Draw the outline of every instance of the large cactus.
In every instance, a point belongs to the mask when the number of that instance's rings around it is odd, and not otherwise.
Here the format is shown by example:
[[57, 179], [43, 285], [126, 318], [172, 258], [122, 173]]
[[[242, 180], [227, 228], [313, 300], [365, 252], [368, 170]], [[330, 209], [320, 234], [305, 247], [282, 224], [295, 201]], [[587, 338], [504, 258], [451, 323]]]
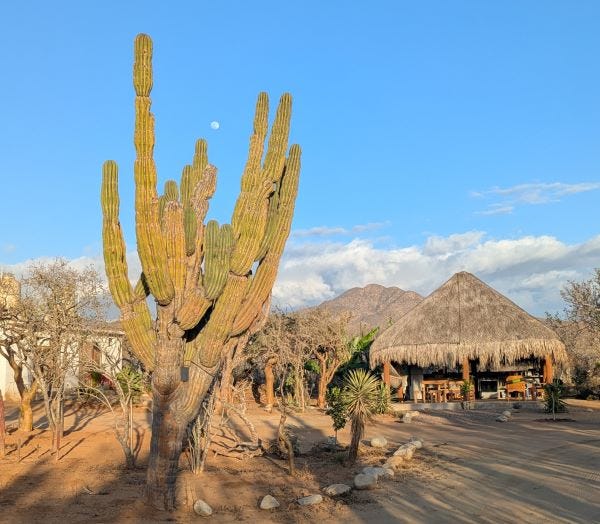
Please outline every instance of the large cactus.
[[[231, 225], [220, 225], [213, 220], [204, 225], [210, 199], [216, 188], [216, 169], [208, 163], [206, 141], [198, 139], [192, 163], [183, 169], [180, 186], [173, 180], [166, 181], [163, 195], [158, 196], [156, 167], [153, 159], [154, 123], [149, 95], [152, 87], [152, 40], [142, 33], [135, 38], [134, 86], [136, 94], [134, 142], [137, 156], [134, 165], [137, 248], [143, 272], [135, 286], [129, 282], [125, 245], [119, 221], [118, 170], [115, 162], [107, 161], [103, 167], [102, 193], [104, 258], [111, 293], [122, 314], [123, 327], [135, 354], [153, 374], [153, 417], [151, 451], [147, 482], [147, 494], [154, 505], [168, 510], [174, 507], [177, 464], [186, 427], [197, 414], [210, 385], [219, 372], [223, 356], [244, 342], [265, 316], [282, 251], [290, 229], [300, 170], [300, 148], [296, 144], [287, 149], [292, 100], [288, 93], [281, 97], [265, 153], [264, 146], [268, 130], [268, 96], [264, 93], [259, 94], [248, 156], [241, 182], [241, 191], [235, 206]], [[153, 322], [147, 303], [149, 293], [156, 299], [157, 315]]]

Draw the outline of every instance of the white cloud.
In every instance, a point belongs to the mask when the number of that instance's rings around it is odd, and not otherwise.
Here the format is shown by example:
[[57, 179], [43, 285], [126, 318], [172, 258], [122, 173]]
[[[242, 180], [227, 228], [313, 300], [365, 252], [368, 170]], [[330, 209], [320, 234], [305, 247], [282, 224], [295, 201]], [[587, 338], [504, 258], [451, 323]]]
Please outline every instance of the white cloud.
[[4, 243], [3, 245], [2, 243], [1, 249], [2, 253], [7, 254], [13, 253], [16, 249], [16, 247], [14, 244], [8, 243]]
[[[350, 288], [375, 283], [416, 291], [426, 296], [458, 271], [470, 271], [534, 315], [543, 315], [545, 311], [561, 311], [564, 306], [559, 292], [568, 280], [581, 280], [589, 278], [593, 269], [600, 266], [600, 235], [579, 244], [567, 244], [551, 236], [527, 236], [515, 239], [487, 239], [482, 231], [469, 231], [444, 237], [431, 235], [422, 245], [388, 248], [380, 247], [370, 240], [356, 239], [346, 242], [320, 241], [289, 241], [280, 265], [279, 275], [273, 292], [274, 304], [287, 308], [296, 308], [316, 304], [333, 297]], [[72, 266], [80, 268], [92, 265], [104, 276], [102, 255], [80, 257], [71, 261]], [[131, 281], [136, 282], [140, 272], [140, 266], [136, 251], [127, 254]], [[3, 270], [22, 274], [31, 260], [2, 266]], [[40, 262], [53, 260], [46, 258], [34, 260]]]
[[494, 187], [488, 190], [482, 191], [471, 191], [470, 196], [474, 198], [500, 198], [499, 202], [491, 203], [486, 210], [478, 212], [478, 214], [485, 215], [494, 215], [511, 213], [517, 205], [535, 205], [546, 204], [560, 201], [562, 197], [600, 189], [600, 183], [594, 182], [587, 182], [572, 184], [557, 182], [552, 183], [532, 183], [520, 184], [506, 188]]
[[600, 235], [580, 244], [568, 245], [551, 236], [528, 236], [517, 239], [486, 240], [482, 232], [473, 231], [444, 237], [431, 236], [420, 246], [384, 249], [369, 241], [356, 239], [346, 243], [336, 242], [289, 243], [281, 263], [278, 279], [274, 291], [274, 301], [284, 306], [296, 307], [314, 304], [333, 297], [352, 287], [375, 283], [411, 290], [427, 295], [458, 271], [465, 270], [473, 273], [530, 312], [541, 316], [545, 311], [560, 311], [564, 307], [559, 291], [570, 280], [581, 280], [589, 277], [594, 267], [600, 267]]

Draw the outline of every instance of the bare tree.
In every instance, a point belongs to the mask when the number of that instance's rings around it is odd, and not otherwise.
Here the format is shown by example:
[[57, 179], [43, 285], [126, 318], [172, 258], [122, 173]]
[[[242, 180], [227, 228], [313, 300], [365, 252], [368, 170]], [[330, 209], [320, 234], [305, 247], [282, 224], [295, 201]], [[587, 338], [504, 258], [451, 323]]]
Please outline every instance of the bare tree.
[[320, 409], [325, 407], [326, 390], [337, 370], [343, 363], [347, 362], [351, 355], [350, 347], [348, 341], [347, 328], [349, 319], [349, 315], [334, 315], [326, 309], [318, 308], [303, 314], [301, 324], [301, 336], [305, 341], [305, 345], [310, 348], [311, 354], [319, 361], [319, 375], [317, 405]]
[[[2, 355], [10, 362], [16, 363], [17, 378], [21, 381], [23, 368], [27, 368], [33, 380], [21, 399], [30, 400], [37, 388], [41, 391], [48, 422], [53, 435], [53, 449], [58, 450], [63, 430], [63, 416], [65, 392], [69, 385], [76, 386], [79, 349], [93, 334], [103, 316], [105, 306], [103, 289], [97, 272], [92, 268], [78, 270], [69, 266], [66, 260], [58, 259], [50, 263], [31, 265], [26, 276], [20, 280], [21, 290], [19, 300], [13, 304], [8, 332], [10, 344], [2, 344]], [[27, 401], [23, 417], [27, 416]], [[24, 424], [30, 423], [26, 418]]]
[[37, 390], [37, 381], [34, 379], [28, 383], [25, 379], [24, 372], [26, 368], [21, 357], [23, 351], [19, 349], [23, 345], [24, 334], [21, 328], [22, 323], [19, 317], [21, 292], [21, 282], [10, 274], [3, 274], [0, 280], [0, 356], [6, 359], [13, 372], [13, 379], [20, 397], [20, 406], [19, 429], [24, 432], [30, 432], [33, 428], [33, 415], [31, 404]]
[[102, 383], [93, 385], [85, 383], [85, 393], [105, 406], [110, 412], [113, 418], [113, 428], [115, 436], [123, 451], [127, 468], [131, 469], [135, 467], [136, 455], [141, 446], [141, 435], [135, 432], [133, 416], [133, 408], [134, 400], [144, 391], [143, 374], [129, 365], [123, 366], [121, 351], [113, 346], [103, 345], [97, 346], [100, 354], [100, 361], [93, 358], [85, 358], [80, 365], [82, 370], [100, 375], [106, 383], [111, 384], [109, 389], [102, 387]]
[[547, 321], [559, 336], [565, 345], [572, 369], [574, 373], [573, 379], [580, 393], [592, 390], [596, 392], [600, 391], [600, 269], [596, 269], [591, 279], [579, 282], [571, 281], [560, 292], [566, 304], [563, 319], [558, 315], [547, 315]]
[[580, 282], [570, 281], [560, 293], [567, 305], [566, 311], [567, 319], [577, 323], [596, 336], [600, 335], [600, 267], [594, 270], [594, 275], [591, 279]]

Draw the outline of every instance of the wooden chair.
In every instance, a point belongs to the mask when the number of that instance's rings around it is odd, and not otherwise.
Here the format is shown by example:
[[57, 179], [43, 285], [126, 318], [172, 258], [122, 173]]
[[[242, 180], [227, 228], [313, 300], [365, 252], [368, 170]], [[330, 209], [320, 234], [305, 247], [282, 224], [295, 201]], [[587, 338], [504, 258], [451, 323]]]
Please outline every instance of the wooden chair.
[[525, 398], [527, 385], [522, 375], [511, 375], [506, 378], [506, 397], [507, 401], [511, 399], [511, 393], [517, 393], [517, 397], [521, 396], [524, 401]]

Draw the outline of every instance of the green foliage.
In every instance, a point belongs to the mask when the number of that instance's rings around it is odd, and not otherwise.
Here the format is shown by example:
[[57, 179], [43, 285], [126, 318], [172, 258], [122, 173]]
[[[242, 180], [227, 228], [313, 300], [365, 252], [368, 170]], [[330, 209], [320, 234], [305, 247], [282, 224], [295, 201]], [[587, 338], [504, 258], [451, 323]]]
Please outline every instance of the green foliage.
[[143, 373], [130, 366], [124, 366], [119, 372], [116, 377], [125, 395], [131, 395], [133, 402], [137, 402], [145, 389], [144, 378]]
[[466, 379], [461, 383], [460, 388], [461, 395], [464, 401], [468, 401], [470, 396], [470, 392], [471, 392], [473, 388], [473, 384], [471, 380]]
[[545, 385], [544, 390], [545, 409], [547, 413], [552, 413], [554, 417], [558, 413], [567, 411], [566, 405], [562, 399], [564, 389], [562, 381], [558, 379], [554, 379], [553, 382]]
[[347, 412], [342, 397], [342, 390], [338, 387], [334, 386], [329, 388], [326, 394], [326, 401], [328, 406], [325, 413], [332, 418], [333, 424], [333, 428], [336, 433], [336, 440], [337, 438], [337, 433], [339, 430], [344, 428], [347, 422]]
[[348, 342], [348, 346], [350, 354], [350, 359], [339, 368], [336, 374], [337, 376], [342, 377], [350, 370], [359, 369], [369, 370], [369, 362], [368, 353], [370, 348], [379, 329], [378, 326], [364, 335], [354, 337]]
[[377, 394], [375, 406], [375, 414], [383, 414], [388, 413], [390, 409], [391, 399], [391, 394], [390, 389], [384, 382], [380, 382], [377, 387]]
[[307, 371], [312, 372], [316, 374], [320, 374], [321, 370], [320, 371], [320, 366], [318, 361], [314, 359], [311, 359], [304, 363], [304, 369]]

